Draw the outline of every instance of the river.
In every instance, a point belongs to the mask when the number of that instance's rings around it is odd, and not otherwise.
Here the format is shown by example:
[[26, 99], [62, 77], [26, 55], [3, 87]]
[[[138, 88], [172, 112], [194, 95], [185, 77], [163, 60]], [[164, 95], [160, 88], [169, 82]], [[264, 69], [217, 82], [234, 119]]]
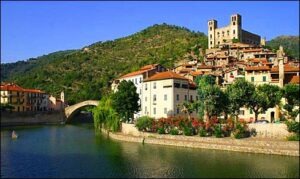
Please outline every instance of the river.
[[[103, 134], [95, 133], [93, 124], [83, 124], [73, 125], [70, 124], [66, 125], [39, 126], [31, 127], [18, 127], [1, 129], [1, 177], [100, 177], [197, 177], [237, 177], [250, 178], [267, 177], [271, 178], [280, 177], [299, 177], [299, 161], [297, 157], [257, 154], [253, 154], [214, 150], [183, 148], [166, 146], [125, 142], [109, 139]], [[15, 130], [19, 134], [19, 139], [11, 140], [11, 130]]]

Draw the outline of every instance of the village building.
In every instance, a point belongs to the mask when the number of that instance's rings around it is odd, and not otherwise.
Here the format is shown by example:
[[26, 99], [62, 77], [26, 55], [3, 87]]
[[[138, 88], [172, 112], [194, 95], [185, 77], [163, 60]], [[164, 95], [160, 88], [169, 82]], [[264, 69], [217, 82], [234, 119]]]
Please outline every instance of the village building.
[[[116, 92], [119, 83], [124, 80], [128, 81], [132, 81], [136, 87], [136, 93], [138, 93], [140, 98], [139, 103], [141, 106], [141, 100], [143, 97], [142, 88], [143, 90], [143, 81], [156, 74], [156, 73], [166, 71], [166, 68], [159, 64], [152, 64], [144, 66], [137, 71], [136, 71], [126, 74], [115, 80], [114, 81], [111, 87], [112, 87], [112, 91]], [[141, 111], [140, 111], [135, 114], [134, 113], [134, 118], [137, 118], [141, 116]]]
[[[147, 79], [143, 81], [144, 86], [143, 86], [142, 110], [142, 115], [157, 118], [172, 116], [186, 115], [182, 110], [181, 105], [185, 102], [198, 100], [197, 90], [196, 89], [196, 85], [192, 82], [186, 78], [176, 73], [169, 71], [158, 73]], [[191, 116], [196, 116], [196, 112], [192, 112]]]
[[37, 111], [48, 111], [49, 109], [49, 101], [48, 99], [49, 95], [43, 91], [36, 89], [25, 89], [21, 87], [16, 84], [10, 83], [5, 83], [1, 84], [1, 104], [5, 104], [9, 105], [13, 107], [12, 111], [16, 112]]

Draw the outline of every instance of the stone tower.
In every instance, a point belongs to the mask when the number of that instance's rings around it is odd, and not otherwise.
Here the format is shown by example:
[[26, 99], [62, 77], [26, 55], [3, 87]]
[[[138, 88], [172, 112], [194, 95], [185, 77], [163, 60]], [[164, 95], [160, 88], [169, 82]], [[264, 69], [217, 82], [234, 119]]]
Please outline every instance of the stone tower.
[[65, 102], [65, 96], [63, 90], [60, 95], [60, 98], [63, 103]]
[[241, 37], [242, 21], [241, 15], [237, 14], [233, 14], [235, 15], [231, 15], [230, 23], [230, 27], [232, 35], [231, 37], [232, 39], [236, 38], [234, 39], [240, 39], [238, 40], [242, 41]]
[[217, 28], [217, 21], [215, 20], [209, 20], [208, 23], [208, 48], [210, 49], [214, 47], [216, 43], [215, 42], [215, 31]]
[[277, 50], [277, 60], [279, 64], [279, 86], [282, 87], [283, 87], [284, 83], [284, 58], [285, 54], [282, 45], [281, 47], [280, 45], [279, 50]]

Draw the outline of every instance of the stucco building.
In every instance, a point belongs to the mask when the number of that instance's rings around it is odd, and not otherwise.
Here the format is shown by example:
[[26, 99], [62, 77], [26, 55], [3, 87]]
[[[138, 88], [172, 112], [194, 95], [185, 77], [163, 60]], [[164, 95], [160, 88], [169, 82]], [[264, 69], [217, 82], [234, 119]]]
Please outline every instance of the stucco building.
[[[144, 80], [142, 104], [141, 108], [142, 108], [142, 116], [148, 116], [156, 118], [172, 116], [185, 115], [182, 111], [180, 106], [186, 101], [193, 101], [198, 100], [197, 90], [196, 89], [196, 85], [190, 81], [186, 78], [181, 76], [180, 75], [170, 71], [158, 73], [149, 78]], [[195, 117], [197, 112], [193, 112], [191, 115]]]
[[[124, 75], [115, 80], [114, 81], [111, 87], [112, 87], [112, 91], [116, 92], [119, 83], [124, 80], [128, 81], [132, 81], [136, 87], [136, 93], [138, 93], [140, 98], [139, 102], [140, 106], [142, 102], [141, 100], [143, 97], [142, 88], [143, 90], [143, 81], [148, 78], [156, 74], [156, 73], [166, 71], [166, 68], [159, 64], [152, 64], [144, 66], [137, 71], [132, 72]], [[137, 118], [141, 116], [141, 111], [140, 111], [135, 114], [134, 113], [134, 118]]]

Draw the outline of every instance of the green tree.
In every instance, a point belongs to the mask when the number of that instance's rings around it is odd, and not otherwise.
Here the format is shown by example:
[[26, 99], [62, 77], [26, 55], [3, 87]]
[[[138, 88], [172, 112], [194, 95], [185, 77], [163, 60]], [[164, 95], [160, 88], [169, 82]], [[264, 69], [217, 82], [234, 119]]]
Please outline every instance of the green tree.
[[207, 75], [203, 75], [196, 80], [198, 84], [198, 89], [199, 99], [198, 103], [199, 113], [199, 117], [202, 119], [207, 120], [205, 121], [210, 120], [212, 116], [218, 116], [223, 112], [228, 101], [226, 96], [224, 92], [215, 84], [215, 78], [212, 76]]
[[133, 117], [134, 113], [138, 112], [140, 108], [140, 106], [138, 103], [139, 99], [139, 95], [136, 92], [136, 88], [133, 82], [132, 81], [128, 81], [124, 80], [120, 82], [117, 92], [113, 94], [113, 104], [112, 102], [113, 107], [118, 113], [122, 118], [125, 121], [129, 121], [131, 117], [133, 120]]
[[264, 84], [256, 87], [256, 88], [250, 99], [250, 100], [247, 101], [246, 106], [253, 110], [253, 111], [255, 114], [255, 122], [257, 121], [258, 115], [259, 113], [264, 112], [269, 108], [275, 107], [275, 106], [279, 104], [282, 97], [282, 92], [278, 86], [266, 84]]
[[[300, 85], [298, 84], [288, 84], [284, 86], [283, 92], [283, 96], [286, 100], [286, 103], [283, 107], [288, 113], [289, 118], [295, 119], [297, 115], [298, 115], [300, 111], [299, 112], [300, 101], [299, 97], [300, 89]], [[299, 108], [296, 108], [297, 107]]]
[[96, 108], [92, 109], [93, 116], [94, 120], [94, 124], [95, 128], [96, 129], [104, 127], [105, 129], [115, 131], [119, 130], [120, 126], [120, 118], [116, 111], [112, 106], [112, 100], [111, 95], [107, 95], [109, 96], [103, 96], [101, 100], [100, 99], [99, 104]]
[[234, 116], [235, 116], [236, 121], [241, 107], [245, 106], [251, 98], [255, 90], [255, 86], [252, 83], [248, 82], [244, 79], [237, 79], [234, 83], [228, 86], [225, 92], [227, 94], [229, 102], [228, 108], [227, 108], [229, 113]]

